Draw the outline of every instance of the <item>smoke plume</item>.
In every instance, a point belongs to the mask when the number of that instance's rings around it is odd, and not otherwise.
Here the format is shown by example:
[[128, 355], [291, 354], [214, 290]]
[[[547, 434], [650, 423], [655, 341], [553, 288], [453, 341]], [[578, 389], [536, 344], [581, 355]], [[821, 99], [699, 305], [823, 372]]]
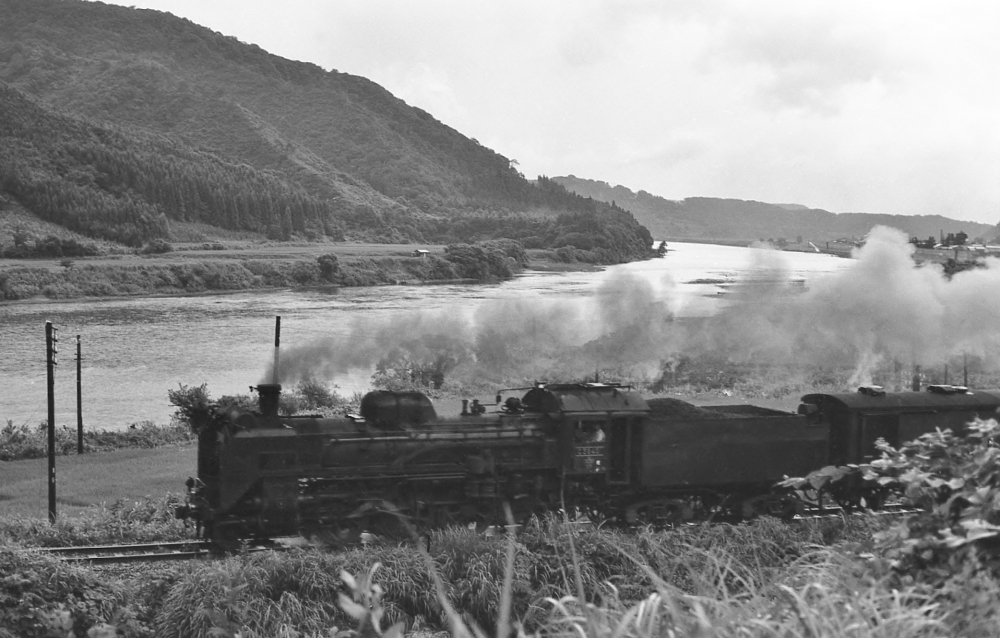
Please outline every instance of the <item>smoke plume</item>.
[[291, 383], [308, 378], [329, 380], [352, 371], [391, 367], [416, 368], [473, 382], [533, 379], [577, 380], [603, 369], [634, 380], [654, 380], [681, 357], [710, 357], [736, 363], [838, 367], [854, 370], [852, 381], [869, 381], [873, 368], [886, 363], [932, 366], [964, 354], [984, 358], [995, 357], [1000, 347], [1000, 261], [988, 258], [985, 267], [957, 273], [949, 279], [938, 264], [915, 265], [912, 247], [902, 232], [880, 226], [875, 228], [848, 268], [809, 281], [807, 287], [791, 279], [784, 258], [779, 251], [756, 251], [743, 287], [746, 291], [713, 316], [699, 322], [677, 321], [670, 310], [675, 302], [676, 284], [669, 276], [655, 282], [624, 271], [610, 276], [590, 299], [553, 301], [542, 298], [486, 301], [470, 312], [444, 311], [413, 312], [380, 322], [356, 319], [343, 336], [325, 338], [281, 353], [281, 382]]

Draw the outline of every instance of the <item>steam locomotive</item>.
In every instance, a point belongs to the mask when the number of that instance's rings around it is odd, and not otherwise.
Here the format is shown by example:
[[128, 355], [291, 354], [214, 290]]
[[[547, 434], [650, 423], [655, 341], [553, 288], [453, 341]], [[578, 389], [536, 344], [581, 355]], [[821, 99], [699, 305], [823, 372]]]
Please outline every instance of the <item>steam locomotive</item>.
[[278, 416], [279, 384], [258, 384], [259, 413], [234, 409], [217, 413], [200, 429], [197, 476], [188, 480], [188, 499], [177, 515], [196, 520], [201, 535], [224, 546], [241, 539], [324, 534], [347, 540], [364, 532], [387, 533], [401, 525], [419, 528], [505, 524], [507, 508], [518, 521], [546, 511], [563, 510], [618, 525], [666, 524], [699, 519], [739, 519], [763, 515], [791, 517], [804, 506], [800, 493], [774, 487], [786, 476], [802, 476], [824, 466], [866, 462], [874, 456], [878, 437], [894, 445], [938, 428], [959, 428], [976, 417], [992, 417], [1000, 406], [1000, 391], [968, 391], [965, 387], [931, 386], [924, 392], [887, 393], [871, 386], [850, 394], [806, 394], [796, 414], [749, 405], [698, 407], [673, 399], [646, 399], [630, 386], [600, 383], [548, 384], [500, 392], [491, 409], [477, 401], [464, 402], [461, 414], [440, 418], [430, 400], [422, 393], [377, 391], [363, 397], [359, 413], [336, 418]]

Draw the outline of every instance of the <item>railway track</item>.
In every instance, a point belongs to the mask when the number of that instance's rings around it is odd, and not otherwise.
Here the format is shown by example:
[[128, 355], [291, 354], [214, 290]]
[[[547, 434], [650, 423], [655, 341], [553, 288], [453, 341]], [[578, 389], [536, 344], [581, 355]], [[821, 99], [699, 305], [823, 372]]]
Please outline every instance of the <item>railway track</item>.
[[[221, 555], [210, 541], [198, 540], [183, 541], [119, 545], [56, 547], [36, 548], [41, 552], [49, 554], [67, 562], [83, 562], [91, 564], [105, 564], [202, 559]], [[903, 516], [923, 511], [907, 506], [893, 504], [876, 511], [861, 508], [849, 511], [837, 506], [832, 506], [821, 508], [808, 508], [801, 514], [794, 516], [793, 521], [822, 519], [827, 518], [841, 518], [845, 516]], [[271, 549], [275, 550], [288, 549], [286, 545], [249, 546], [246, 550], [251, 552]], [[581, 526], [590, 526], [594, 524], [588, 520], [581, 520], [574, 523]], [[698, 524], [693, 522], [686, 525]]]
[[826, 506], [821, 509], [817, 507], [807, 507], [803, 513], [795, 516], [794, 520], [802, 520], [832, 518], [840, 518], [846, 516], [881, 516], [885, 517], [910, 515], [919, 513], [924, 510], [910, 506], [895, 503], [884, 505], [880, 510], [873, 510], [858, 508], [848, 511], [838, 506]]
[[37, 548], [42, 552], [55, 556], [64, 561], [71, 562], [84, 562], [92, 564], [101, 564], [199, 559], [214, 555], [211, 543], [207, 541], [191, 540], [189, 541], [165, 542], [140, 544], [91, 546], [53, 547]]

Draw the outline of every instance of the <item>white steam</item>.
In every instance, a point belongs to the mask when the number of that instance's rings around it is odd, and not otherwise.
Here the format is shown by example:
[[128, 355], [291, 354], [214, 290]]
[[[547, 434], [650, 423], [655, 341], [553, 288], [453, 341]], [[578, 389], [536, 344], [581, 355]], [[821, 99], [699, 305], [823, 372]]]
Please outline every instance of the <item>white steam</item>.
[[699, 322], [675, 321], [671, 311], [676, 286], [669, 277], [655, 283], [624, 272], [609, 277], [590, 300], [519, 299], [484, 302], [470, 316], [444, 310], [411, 313], [385, 321], [355, 320], [344, 337], [323, 339], [282, 353], [281, 380], [287, 384], [306, 378], [331, 379], [354, 370], [371, 371], [385, 359], [435, 365], [467, 380], [531, 379], [574, 380], [608, 369], [636, 380], [657, 378], [680, 357], [710, 356], [733, 362], [853, 368], [853, 382], [870, 381], [872, 370], [882, 364], [933, 366], [963, 354], [993, 358], [1000, 348], [1000, 260], [988, 259], [985, 267], [958, 273], [949, 280], [937, 264], [916, 265], [904, 233], [878, 226], [849, 267], [808, 282], [808, 289], [790, 278], [784, 258], [779, 251], [755, 251], [744, 293], [714, 316]]

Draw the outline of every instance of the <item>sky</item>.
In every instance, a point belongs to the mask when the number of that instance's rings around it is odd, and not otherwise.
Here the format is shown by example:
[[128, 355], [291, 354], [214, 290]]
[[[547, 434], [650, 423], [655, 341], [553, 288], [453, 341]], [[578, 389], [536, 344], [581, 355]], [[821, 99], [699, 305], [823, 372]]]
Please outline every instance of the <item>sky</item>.
[[264, 0], [124, 0], [116, 4], [167, 11], [276, 54], [371, 79], [400, 98], [515, 162], [526, 177], [576, 175], [672, 199], [701, 196], [800, 204], [832, 211], [932, 215], [995, 224], [1000, 221], [1000, 4], [992, 0], [762, 0]]

